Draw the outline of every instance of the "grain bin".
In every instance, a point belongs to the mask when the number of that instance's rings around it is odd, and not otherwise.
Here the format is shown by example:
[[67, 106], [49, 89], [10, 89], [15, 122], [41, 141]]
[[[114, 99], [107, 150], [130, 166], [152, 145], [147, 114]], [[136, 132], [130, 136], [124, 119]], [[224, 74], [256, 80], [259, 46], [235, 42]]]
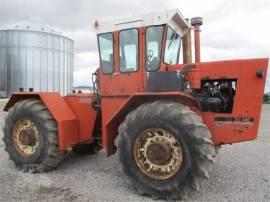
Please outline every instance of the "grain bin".
[[0, 28], [0, 97], [8, 97], [12, 93], [22, 89], [25, 91], [32, 90], [39, 92], [58, 92], [64, 95], [72, 90], [73, 78], [73, 41], [51, 27], [34, 21], [24, 21], [14, 25], [6, 26]]

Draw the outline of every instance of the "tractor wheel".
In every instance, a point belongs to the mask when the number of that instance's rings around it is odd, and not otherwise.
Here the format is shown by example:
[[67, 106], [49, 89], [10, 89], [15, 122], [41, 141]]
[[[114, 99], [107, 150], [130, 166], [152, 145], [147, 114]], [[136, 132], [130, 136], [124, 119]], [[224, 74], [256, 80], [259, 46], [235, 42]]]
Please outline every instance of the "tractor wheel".
[[135, 110], [128, 114], [126, 118], [119, 128], [119, 154], [123, 169], [135, 186], [139, 193], [149, 195], [155, 198], [172, 199], [187, 198], [194, 190], [198, 190], [202, 184], [208, 178], [213, 166], [214, 147], [209, 130], [200, 117], [186, 106], [181, 104], [168, 101], [155, 101], [157, 102], [143, 104]]
[[5, 149], [8, 153], [10, 158], [15, 164], [19, 168], [26, 172], [30, 172], [34, 173], [39, 172], [45, 172], [50, 170], [56, 168], [63, 159], [66, 152], [58, 150], [58, 131], [56, 122], [42, 101], [38, 99], [27, 99], [17, 103], [10, 109], [5, 121], [4, 132], [4, 136], [3, 140], [5, 144]]
[[90, 144], [81, 144], [76, 146], [72, 148], [72, 150], [75, 154], [84, 155], [90, 155], [95, 154], [103, 148], [97, 143], [99, 142], [94, 142]]

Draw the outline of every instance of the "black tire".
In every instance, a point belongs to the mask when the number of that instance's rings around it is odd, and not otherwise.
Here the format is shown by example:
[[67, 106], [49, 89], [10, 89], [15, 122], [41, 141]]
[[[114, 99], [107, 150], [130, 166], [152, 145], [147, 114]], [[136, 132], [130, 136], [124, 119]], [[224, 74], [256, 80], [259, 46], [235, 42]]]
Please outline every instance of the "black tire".
[[[130, 179], [139, 193], [149, 195], [154, 198], [173, 199], [186, 198], [194, 191], [199, 189], [203, 182], [205, 182], [212, 170], [213, 166], [213, 157], [215, 153], [213, 144], [211, 139], [211, 135], [206, 125], [203, 123], [201, 118], [187, 107], [181, 104], [168, 101], [158, 101], [151, 103], [147, 103], [142, 105], [127, 115], [126, 119], [122, 123], [119, 128], [119, 133], [120, 137], [119, 142], [119, 152], [120, 160], [122, 164], [124, 172], [128, 175]], [[144, 174], [139, 168], [134, 159], [133, 150], [134, 143], [139, 134], [147, 128], [162, 128], [172, 132], [180, 143], [183, 154], [183, 161], [181, 167], [177, 173], [168, 179], [160, 180], [154, 179]]]
[[75, 154], [84, 155], [91, 155], [95, 154], [103, 148], [97, 143], [99, 142], [94, 142], [90, 144], [84, 144], [76, 145], [76, 146], [72, 148], [72, 150]]
[[[63, 159], [65, 155], [65, 151], [60, 151], [58, 143], [58, 133], [57, 124], [51, 114], [41, 100], [37, 99], [26, 99], [18, 102], [10, 109], [8, 114], [5, 120], [5, 125], [3, 129], [4, 133], [4, 137], [3, 140], [5, 144], [5, 149], [8, 153], [10, 158], [15, 164], [19, 168], [26, 172], [36, 173], [37, 172], [45, 172], [53, 169], [57, 167]], [[19, 120], [29, 120], [34, 123], [38, 131], [38, 139], [39, 143], [34, 153], [26, 156], [21, 153], [17, 148], [15, 144], [14, 135], [13, 131], [15, 127]]]

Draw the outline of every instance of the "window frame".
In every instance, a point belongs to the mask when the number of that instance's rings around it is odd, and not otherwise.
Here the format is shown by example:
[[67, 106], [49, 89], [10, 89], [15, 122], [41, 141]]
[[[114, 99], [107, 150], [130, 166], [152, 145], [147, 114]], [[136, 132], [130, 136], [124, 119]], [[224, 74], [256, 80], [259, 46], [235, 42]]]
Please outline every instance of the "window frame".
[[[118, 52], [119, 68], [119, 72], [123, 74], [126, 74], [138, 72], [140, 68], [140, 32], [139, 28], [133, 27], [135, 28], [124, 29], [119, 31], [118, 34]], [[120, 56], [120, 33], [124, 31], [128, 31], [129, 30], [137, 30], [138, 36], [138, 57], [137, 61], [138, 67], [137, 66], [135, 71], [121, 71]]]
[[[99, 56], [101, 71], [102, 69], [103, 74], [109, 75], [113, 74], [113, 73], [115, 69], [115, 50], [114, 52], [115, 48], [115, 40], [114, 33], [112, 32], [104, 32], [106, 33], [101, 33], [97, 35], [98, 47]], [[113, 58], [112, 71], [108, 73], [105, 73], [102, 65], [101, 53], [100, 44], [99, 37], [104, 34], [112, 34], [113, 44], [113, 48], [112, 46], [113, 52]]]
[[[169, 28], [173, 30], [174, 33], [176, 31], [171, 27], [169, 25], [165, 27], [167, 28], [166, 31], [166, 38], [164, 37], [165, 42], [164, 45], [164, 50], [163, 59], [163, 63], [166, 65], [179, 65], [179, 63], [173, 64], [169, 64], [165, 62], [166, 45], [167, 37], [167, 33]], [[180, 46], [178, 48], [177, 58], [177, 62], [179, 62], [181, 51], [182, 43], [182, 39], [184, 39], [177, 34], [179, 36], [180, 40]]]
[[[152, 25], [145, 27], [144, 39], [145, 45], [145, 54], [144, 58], [145, 66], [145, 70], [148, 72], [152, 72], [159, 71], [160, 69], [161, 64], [163, 60], [161, 57], [163, 57], [164, 49], [163, 51], [164, 47], [164, 37], [165, 39], [164, 35], [166, 30], [165, 28], [167, 27], [166, 24], [162, 24], [160, 25]], [[153, 27], [159, 27], [159, 26], [163, 27], [162, 36], [161, 44], [160, 57], [159, 65], [157, 69], [153, 70], [148, 70], [147, 65], [147, 36], [146, 38], [147, 29]]]

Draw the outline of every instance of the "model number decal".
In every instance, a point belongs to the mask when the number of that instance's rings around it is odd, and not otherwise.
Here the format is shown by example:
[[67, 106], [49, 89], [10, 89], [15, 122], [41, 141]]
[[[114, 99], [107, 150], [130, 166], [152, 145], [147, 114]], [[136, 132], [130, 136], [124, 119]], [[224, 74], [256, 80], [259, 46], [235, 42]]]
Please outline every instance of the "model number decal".
[[215, 125], [216, 127], [223, 126], [241, 126], [248, 127], [252, 126], [254, 122], [254, 118], [250, 117], [215, 117]]

